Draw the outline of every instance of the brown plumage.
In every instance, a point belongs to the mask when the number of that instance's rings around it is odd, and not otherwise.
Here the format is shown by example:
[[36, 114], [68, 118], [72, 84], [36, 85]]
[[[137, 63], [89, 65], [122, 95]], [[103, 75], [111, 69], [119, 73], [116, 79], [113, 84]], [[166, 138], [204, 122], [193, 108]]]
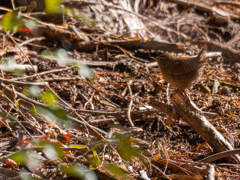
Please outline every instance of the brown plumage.
[[207, 63], [206, 60], [203, 55], [206, 51], [208, 46], [204, 45], [197, 57], [184, 57], [174, 56], [167, 52], [156, 58], [157, 61], [163, 76], [164, 80], [171, 84], [174, 87], [180, 90], [185, 90], [183, 89], [189, 88], [196, 84], [200, 79], [203, 73], [203, 69], [205, 64]]

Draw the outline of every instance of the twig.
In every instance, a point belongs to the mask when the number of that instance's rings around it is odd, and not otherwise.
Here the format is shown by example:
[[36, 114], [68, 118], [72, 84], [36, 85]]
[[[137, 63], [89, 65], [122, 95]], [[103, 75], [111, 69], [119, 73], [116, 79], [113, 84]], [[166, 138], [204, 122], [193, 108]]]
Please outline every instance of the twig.
[[[21, 86], [34, 86], [45, 87], [45, 84], [41, 82], [23, 82], [15, 81], [11, 79], [8, 79], [0, 78], [0, 82], [4, 82], [3, 83], [8, 85], [11, 84]], [[46, 82], [45, 82], [45, 83], [49, 84]]]
[[131, 111], [133, 102], [133, 98], [132, 91], [130, 85], [132, 82], [133, 81], [131, 81], [127, 83], [128, 91], [129, 89], [130, 101], [128, 107], [128, 114], [127, 112], [128, 121], [131, 127], [134, 127], [134, 125], [131, 118]]
[[[186, 39], [190, 39], [189, 38], [186, 34], [179, 32], [176, 31], [170, 28], [163, 26], [161, 21], [158, 20], [148, 16], [148, 17], [142, 15], [126, 9], [120, 6], [118, 6], [108, 3], [105, 1], [97, 2], [81, 0], [81, 2], [82, 2], [90, 4], [95, 4], [107, 6], [108, 8], [112, 8], [127, 12], [132, 14], [142, 19], [146, 20], [151, 23], [157, 27], [158, 27], [166, 31], [174, 33], [178, 35], [180, 35]], [[77, 3], [79, 3], [79, 1], [75, 1]], [[72, 2], [74, 3], [74, 1], [71, 1]], [[67, 3], [66, 1], [65, 3]]]
[[112, 123], [116, 120], [113, 118], [109, 119], [101, 119], [91, 120], [88, 122], [92, 125], [97, 125], [105, 123]]
[[222, 43], [211, 41], [207, 41], [204, 40], [200, 41], [193, 41], [190, 43], [195, 44], [207, 44], [209, 50], [212, 51], [218, 51], [222, 52], [222, 56], [224, 57], [224, 61], [227, 62], [240, 62], [240, 53], [239, 51], [232, 48], [228, 45], [226, 45]]
[[195, 1], [181, 0], [167, 0], [170, 2], [176, 3], [181, 5], [188, 6], [192, 6], [199, 10], [213, 13], [216, 13], [220, 15], [225, 14], [223, 15], [228, 16], [232, 18], [232, 19], [236, 19], [236, 20], [240, 19], [240, 16], [218, 9], [215, 7], [211, 7], [197, 3], [193, 2]]
[[[70, 69], [72, 69], [75, 67], [71, 66], [73, 67], [69, 67], [60, 69], [56, 69], [43, 72], [37, 74], [40, 76], [52, 73], [58, 73], [64, 71], [66, 71]], [[33, 75], [22, 77], [14, 78], [10, 79], [16, 81], [21, 80], [33, 78], [38, 76], [35, 74]]]
[[[94, 129], [99, 132], [105, 135], [108, 133], [94, 126], [90, 125], [88, 126], [91, 126], [92, 129]], [[73, 121], [74, 121], [83, 125], [85, 125], [85, 123], [77, 119], [70, 116], [67, 117], [72, 120]]]
[[[78, 111], [80, 113], [84, 113], [84, 114], [86, 113], [94, 115], [102, 115], [117, 116], [117, 117], [120, 116], [126, 115], [126, 112], [125, 111], [115, 112], [98, 111], [87, 110], [83, 110], [77, 109], [75, 110]], [[132, 116], [135, 115], [142, 115], [140, 114], [148, 115], [152, 115], [156, 113], [158, 111], [154, 110], [149, 110], [145, 111], [133, 111], [131, 112]]]
[[12, 6], [14, 11], [15, 8], [15, 5], [14, 0], [11, 0]]
[[[79, 60], [70, 58], [66, 58], [64, 59], [67, 63], [71, 64], [76, 63], [85, 64], [91, 66], [102, 66], [113, 65], [117, 63], [115, 62], [99, 61], [87, 61]], [[43, 56], [44, 59], [54, 61], [59, 61], [59, 59], [53, 56]]]
[[80, 79], [76, 77], [60, 77], [58, 78], [47, 78], [43, 80], [46, 82], [60, 81], [72, 81]]
[[236, 6], [240, 7], [240, 3], [238, 2], [233, 1], [235, 2], [227, 0], [217, 0], [219, 1], [214, 1], [212, 2], [216, 5], [220, 4], [224, 4]]
[[[6, 98], [7, 101], [14, 105], [15, 108], [18, 109], [19, 113], [26, 119], [28, 119], [26, 117], [20, 110], [16, 104], [17, 103], [12, 102], [4, 93], [1, 94], [5, 97], [3, 98]], [[21, 123], [21, 122], [16, 119], [14, 119], [25, 131], [26, 133], [27, 131], [27, 135], [28, 133], [30, 137], [34, 140], [35, 140], [33, 136], [31, 134]]]
[[240, 154], [240, 149], [236, 149], [234, 150], [230, 150], [222, 152], [217, 153], [213, 155], [212, 155], [200, 160], [199, 162], [202, 162], [207, 163], [215, 161], [222, 158], [238, 154]]
[[[181, 93], [177, 93], [172, 96], [172, 100], [177, 112], [185, 122], [186, 122], [204, 139], [217, 151], [220, 152], [228, 150], [232, 150], [234, 149], [232, 145], [226, 140], [220, 132], [216, 130], [214, 126], [200, 113], [202, 112], [198, 110], [193, 106], [197, 106], [192, 102], [186, 101], [186, 97], [184, 97]], [[228, 161], [233, 162], [235, 163], [240, 161], [240, 157], [237, 155], [226, 158]]]
[[215, 180], [215, 170], [214, 165], [210, 164], [208, 170], [207, 180]]
[[91, 102], [93, 97], [94, 97], [95, 93], [95, 89], [93, 93], [91, 96], [84, 105], [84, 109], [86, 109], [86, 107], [90, 102], [91, 104], [92, 106], [93, 111], [94, 109], [94, 107], [92, 103]]
[[17, 70], [22, 71], [31, 71], [31, 72], [35, 70], [36, 72], [37, 70], [37, 66], [33, 66], [25, 64], [24, 65], [18, 64], [14, 64], [12, 65], [8, 65], [10, 66], [4, 65], [0, 65], [0, 69], [2, 69], [4, 71], [8, 72], [19, 71]]
[[25, 41], [19, 44], [20, 47], [26, 44], [28, 44], [33, 41], [40, 41], [45, 39], [45, 37], [39, 37], [37, 38], [33, 38]]
[[[74, 109], [59, 96], [49, 85], [44, 82], [44, 80], [40, 77], [36, 71], [34, 72], [36, 73], [38, 78], [44, 83], [45, 83], [45, 86], [59, 99], [62, 103], [71, 109], [73, 113], [83, 121], [88, 128], [89, 126], [89, 129], [93, 130], [97, 136], [101, 139], [104, 139], [104, 137], [94, 129], [93, 129], [91, 125], [82, 118]], [[10, 39], [15, 43], [20, 50], [24, 57], [28, 60], [29, 64], [31, 64], [33, 66], [30, 60], [25, 54], [22, 50], [17, 43], [8, 32], [5, 31], [5, 32]]]

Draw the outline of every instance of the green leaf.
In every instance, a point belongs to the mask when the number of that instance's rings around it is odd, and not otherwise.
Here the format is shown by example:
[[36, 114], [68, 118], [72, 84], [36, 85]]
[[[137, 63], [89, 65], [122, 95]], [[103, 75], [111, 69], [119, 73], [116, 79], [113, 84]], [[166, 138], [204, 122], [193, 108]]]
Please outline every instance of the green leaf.
[[29, 169], [34, 171], [38, 166], [38, 164], [40, 164], [39, 158], [38, 160], [34, 155], [34, 153], [30, 153], [25, 151], [22, 152], [16, 153], [11, 156], [10, 155], [10, 159], [11, 159], [17, 162], [18, 164], [27, 166]]
[[90, 67], [85, 64], [81, 63], [81, 61], [74, 59], [73, 59], [69, 56], [68, 55], [66, 50], [62, 48], [61, 48], [57, 50], [52, 52], [48, 50], [43, 51], [42, 54], [44, 56], [49, 57], [53, 56], [60, 65], [72, 65], [79, 70], [79, 73], [83, 76], [91, 80], [94, 80], [96, 78], [96, 74], [95, 73]]
[[45, 0], [45, 12], [47, 13], [51, 13], [49, 14], [54, 13], [59, 13], [61, 12], [60, 8], [61, 10], [60, 6], [59, 6], [62, 1], [63, 0]]
[[120, 155], [127, 160], [131, 160], [131, 159], [133, 156], [138, 157], [141, 159], [143, 159], [143, 157], [138, 149], [133, 148], [131, 143], [130, 138], [128, 134], [114, 133], [114, 137], [115, 135], [116, 139], [119, 139], [120, 143], [119, 147], [118, 145], [118, 150]]
[[77, 149], [89, 149], [89, 147], [84, 145], [74, 145], [72, 144], [69, 146]]
[[38, 106], [36, 105], [34, 109], [34, 106], [31, 110], [31, 112], [34, 116], [36, 113], [44, 115], [46, 117], [46, 121], [51, 122], [56, 121], [62, 124], [69, 125], [69, 126], [72, 124], [67, 124], [72, 122], [68, 121], [65, 121], [69, 118], [67, 118], [67, 114], [64, 110], [57, 108], [46, 107]]
[[98, 156], [96, 151], [94, 150], [92, 150], [88, 152], [85, 156], [85, 157], [88, 161], [90, 163], [89, 167], [90, 169], [94, 169], [101, 165], [101, 161]]
[[117, 175], [119, 176], [123, 176], [122, 177], [126, 175], [127, 174], [129, 173], [120, 168], [115, 165], [111, 164], [108, 165], [105, 165], [106, 167], [107, 168], [112, 172]]
[[15, 31], [17, 31], [18, 28], [23, 28], [24, 26], [24, 24], [20, 17], [21, 17], [21, 10], [19, 9], [15, 9], [17, 10], [13, 10], [6, 13], [2, 19], [1, 24], [3, 27], [5, 29], [12, 32]]
[[62, 159], [64, 157], [64, 153], [60, 146], [60, 145], [57, 144], [44, 141], [41, 141], [37, 143], [41, 146], [43, 146], [43, 149], [46, 155], [49, 159], [52, 159], [57, 157]]
[[23, 73], [24, 75], [25, 71], [23, 70], [16, 70], [16, 68], [14, 68], [17, 63], [16, 62], [14, 59], [9, 59], [11, 60], [5, 60], [3, 63], [3, 67], [4, 71], [9, 72], [15, 73], [16, 75], [21, 76], [22, 76]]
[[76, 165], [68, 166], [62, 166], [61, 168], [61, 172], [64, 174], [72, 175], [73, 176], [80, 179], [89, 180], [96, 180], [98, 179], [95, 173], [87, 168], [86, 166], [80, 165], [74, 164]]
[[58, 100], [58, 98], [54, 95], [56, 94], [54, 94], [50, 91], [47, 91], [43, 92], [40, 98], [41, 99], [50, 107], [52, 107], [52, 108], [57, 106]]
[[37, 86], [28, 86], [30, 87], [25, 87], [23, 90], [23, 94], [29, 97], [39, 97], [40, 95], [40, 88]]

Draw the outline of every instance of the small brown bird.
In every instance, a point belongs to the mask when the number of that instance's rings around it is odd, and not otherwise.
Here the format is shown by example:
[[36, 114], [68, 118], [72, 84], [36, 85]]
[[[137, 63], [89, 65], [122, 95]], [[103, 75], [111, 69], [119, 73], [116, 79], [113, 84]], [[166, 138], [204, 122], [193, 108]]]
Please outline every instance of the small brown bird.
[[184, 57], [174, 56], [167, 52], [161, 55], [156, 58], [164, 79], [174, 87], [181, 91], [182, 91], [187, 88], [189, 88], [196, 84], [200, 79], [203, 73], [203, 69], [205, 64], [207, 63], [205, 57], [202, 55], [206, 52], [207, 48], [207, 45], [204, 45], [197, 57]]

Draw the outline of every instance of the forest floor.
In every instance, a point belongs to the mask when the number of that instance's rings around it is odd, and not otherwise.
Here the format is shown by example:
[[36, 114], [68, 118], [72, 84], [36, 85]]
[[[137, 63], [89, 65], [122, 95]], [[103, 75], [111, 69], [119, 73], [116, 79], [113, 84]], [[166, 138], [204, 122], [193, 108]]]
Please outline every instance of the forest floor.
[[[240, 137], [240, 1], [215, 2], [198, 0], [144, 1], [146, 4], [129, 3], [129, 1], [79, 1], [69, 0], [61, 2], [63, 6], [56, 5], [56, 9], [61, 9], [58, 13], [48, 14], [42, 12], [22, 14], [21, 21], [34, 24], [30, 31], [20, 31], [13, 33], [2, 26], [0, 42], [1, 49], [0, 98], [0, 175], [5, 179], [139, 179], [236, 179], [240, 177], [239, 157]], [[208, 162], [202, 159], [220, 152], [208, 138], [186, 121], [177, 108], [174, 95], [178, 91], [165, 81], [154, 58], [165, 52], [180, 56], [195, 56], [206, 43], [208, 49], [207, 62], [201, 80], [186, 92], [192, 101], [202, 112], [196, 116], [206, 119], [212, 126], [214, 132], [219, 133], [223, 141], [230, 144], [224, 151], [236, 149], [233, 159], [220, 157]], [[160, 110], [151, 104], [153, 98], [164, 107]]]

